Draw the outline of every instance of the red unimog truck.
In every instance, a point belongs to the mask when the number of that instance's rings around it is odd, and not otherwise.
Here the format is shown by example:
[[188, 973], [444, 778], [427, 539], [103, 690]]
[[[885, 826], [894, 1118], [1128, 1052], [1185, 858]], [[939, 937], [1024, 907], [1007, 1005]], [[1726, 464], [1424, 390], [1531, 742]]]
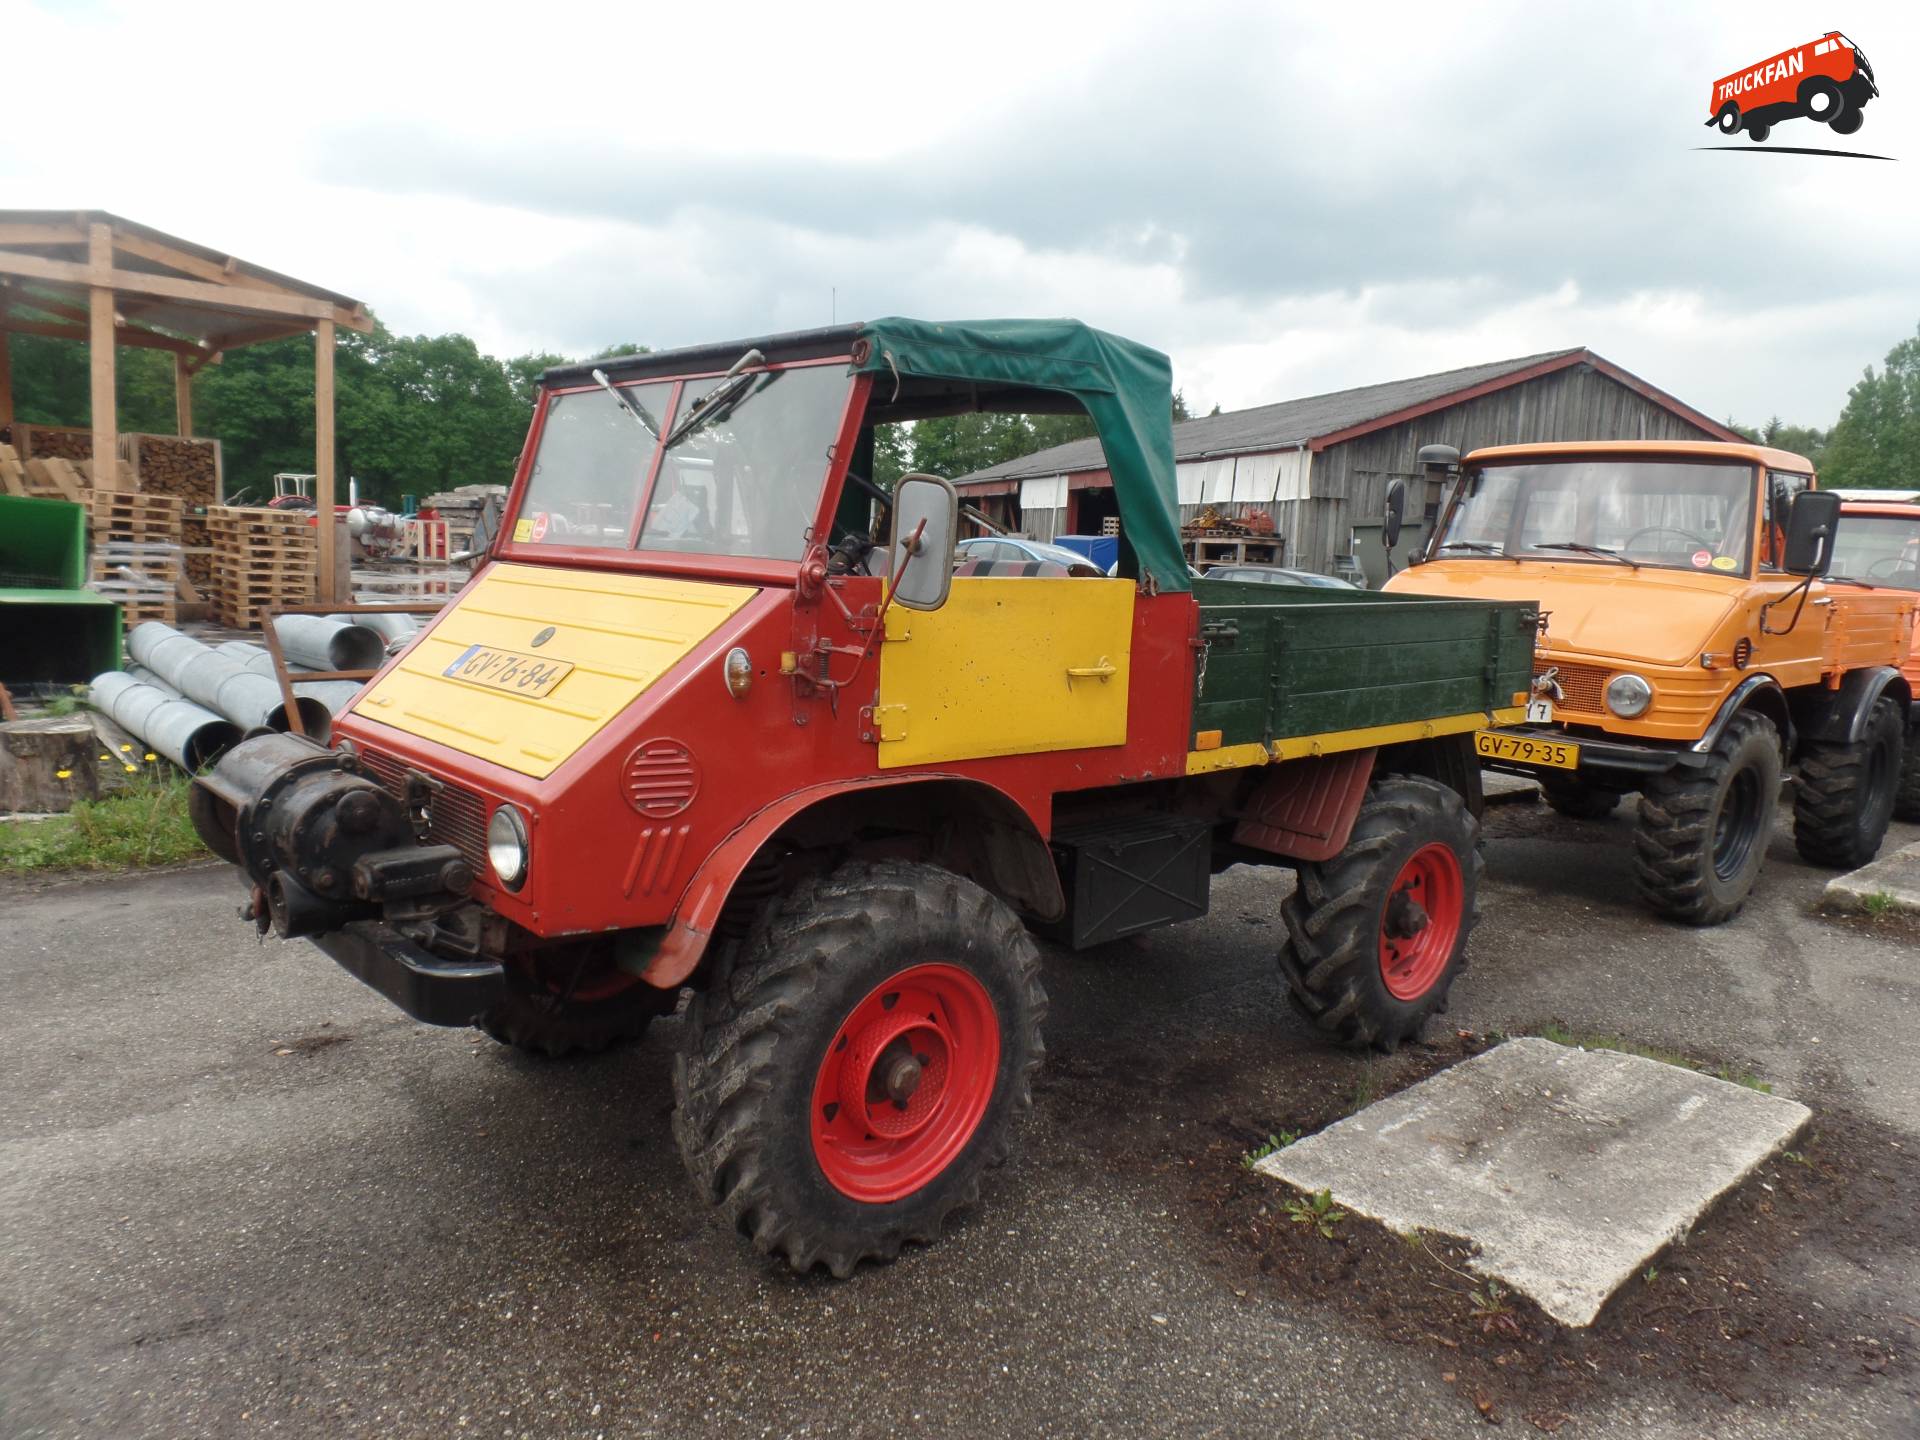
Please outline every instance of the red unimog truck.
[[[1006, 1148], [1042, 1054], [1040, 953], [1028, 925], [1080, 947], [1203, 915], [1212, 873], [1243, 862], [1295, 868], [1281, 968], [1298, 1008], [1341, 1042], [1392, 1048], [1445, 1003], [1475, 917], [1479, 789], [1472, 733], [1523, 714], [1539, 615], [1526, 600], [1451, 601], [1189, 580], [1178, 536], [1167, 360], [1157, 352], [1066, 320], [939, 324], [893, 319], [548, 372], [500, 537], [469, 586], [336, 720], [332, 751], [284, 734], [243, 743], [195, 787], [194, 817], [209, 846], [244, 869], [258, 926], [306, 938], [413, 1016], [554, 1055], [633, 1035], [690, 989], [674, 1076], [677, 1142], [702, 1193], [763, 1251], [838, 1274], [934, 1235]], [[1120, 578], [953, 576], [959, 504], [947, 480], [913, 474], [889, 490], [870, 481], [876, 426], [973, 410], [1088, 412], [1112, 470], [1122, 520]]]

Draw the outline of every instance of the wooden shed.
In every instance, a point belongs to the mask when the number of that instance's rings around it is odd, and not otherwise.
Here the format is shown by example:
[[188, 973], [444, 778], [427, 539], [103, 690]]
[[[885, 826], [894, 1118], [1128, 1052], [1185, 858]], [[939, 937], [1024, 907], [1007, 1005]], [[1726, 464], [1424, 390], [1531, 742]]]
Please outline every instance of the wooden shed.
[[[1182, 523], [1189, 526], [1205, 513], [1242, 523], [1254, 535], [1246, 556], [1323, 573], [1367, 573], [1376, 584], [1385, 568], [1376, 543], [1368, 555], [1363, 537], [1376, 533], [1388, 483], [1397, 476], [1414, 482], [1416, 453], [1424, 445], [1444, 442], [1463, 451], [1491, 444], [1597, 439], [1741, 439], [1726, 426], [1589, 350], [1577, 347], [1179, 422], [1174, 435]], [[1099, 532], [1115, 510], [1098, 440], [1090, 437], [965, 475], [956, 482], [964, 497], [1036, 538]], [[1410, 540], [1421, 532], [1439, 497], [1417, 489], [1408, 510]], [[1231, 558], [1229, 543], [1189, 537], [1196, 559]]]
[[[337, 328], [370, 332], [373, 318], [357, 300], [102, 211], [0, 210], [0, 431], [15, 421], [8, 336], [21, 334], [81, 340], [90, 346], [91, 439], [84, 447], [90, 457], [118, 456], [115, 353], [120, 345], [168, 351], [173, 355], [177, 435], [193, 434], [193, 376], [231, 349], [303, 334], [315, 335], [315, 500], [322, 515], [334, 513], [334, 347]], [[318, 528], [321, 598], [334, 599], [334, 526], [321, 524]]]

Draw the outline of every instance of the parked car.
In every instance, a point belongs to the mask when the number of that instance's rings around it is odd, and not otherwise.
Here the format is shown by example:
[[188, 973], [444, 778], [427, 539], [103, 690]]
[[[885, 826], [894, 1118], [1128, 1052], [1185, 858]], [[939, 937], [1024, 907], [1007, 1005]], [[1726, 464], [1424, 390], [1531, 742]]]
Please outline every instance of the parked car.
[[1361, 588], [1337, 577], [1319, 573], [1262, 564], [1218, 565], [1204, 572], [1204, 578], [1211, 580], [1284, 585], [1302, 585], [1323, 588], [1349, 590]]
[[1063, 566], [1069, 575], [1098, 577], [1104, 573], [1084, 555], [1059, 545], [1008, 536], [986, 536], [960, 540], [955, 547], [956, 567], [972, 562], [1034, 563]]

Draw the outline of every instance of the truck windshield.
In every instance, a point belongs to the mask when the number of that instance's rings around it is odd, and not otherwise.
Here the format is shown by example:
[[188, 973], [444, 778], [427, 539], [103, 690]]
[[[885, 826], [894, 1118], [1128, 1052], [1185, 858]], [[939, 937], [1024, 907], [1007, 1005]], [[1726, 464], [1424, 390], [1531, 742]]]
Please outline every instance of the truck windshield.
[[[843, 364], [763, 371], [737, 396], [720, 405], [665, 450], [639, 541], [640, 549], [784, 560], [801, 559], [830, 461], [830, 450], [841, 420], [848, 383]], [[686, 383], [679, 405], [681, 411], [723, 383], [716, 378]]]
[[1432, 558], [1469, 558], [1487, 555], [1595, 564], [1629, 561], [1637, 565], [1748, 574], [1753, 536], [1754, 469], [1739, 463], [1612, 458], [1491, 465], [1468, 473], [1463, 490], [1432, 553]]
[[1920, 591], [1920, 513], [1913, 518], [1852, 513], [1844, 515], [1836, 531], [1831, 574], [1884, 587]]
[[512, 535], [515, 542], [622, 548], [628, 544], [635, 512], [656, 444], [659, 421], [672, 394], [670, 381], [623, 388], [622, 393], [642, 416], [651, 417], [653, 433], [604, 389], [551, 396], [538, 449]]

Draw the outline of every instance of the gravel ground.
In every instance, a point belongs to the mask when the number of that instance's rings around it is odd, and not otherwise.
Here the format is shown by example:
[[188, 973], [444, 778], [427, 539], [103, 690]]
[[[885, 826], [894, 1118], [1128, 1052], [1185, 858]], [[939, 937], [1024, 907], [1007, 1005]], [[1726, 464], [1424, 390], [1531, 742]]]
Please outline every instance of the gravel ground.
[[[1234, 1246], [1189, 1199], [1229, 1129], [1263, 1121], [1306, 1082], [1345, 1096], [1373, 1083], [1369, 1061], [1326, 1052], [1288, 1009], [1270, 960], [1286, 878], [1243, 868], [1221, 879], [1208, 920], [1051, 964], [1050, 1071], [1020, 1153], [938, 1245], [840, 1284], [772, 1269], [700, 1208], [673, 1152], [667, 1120], [670, 1022], [638, 1047], [579, 1063], [536, 1064], [468, 1033], [416, 1026], [304, 945], [257, 944], [233, 915], [239, 892], [224, 868], [2, 891], [0, 1056], [0, 1436], [35, 1436], [1164, 1435], [1453, 1436], [1487, 1428], [1429, 1353], [1387, 1342], [1358, 1316], [1245, 1282]], [[1553, 1021], [1750, 1066], [1786, 1095], [1872, 1123], [1894, 1148], [1920, 1146], [1920, 1055], [1910, 1038], [1920, 990], [1911, 931], [1821, 920], [1810, 913], [1824, 879], [1776, 836], [1764, 896], [1731, 926], [1699, 933], [1646, 920], [1629, 899], [1626, 818], [1575, 824], [1525, 804], [1492, 812], [1485, 917], [1449, 1021], [1475, 1030], [1521, 1032]], [[1852, 1380], [1792, 1381], [1780, 1404], [1740, 1406], [1684, 1386], [1612, 1387], [1567, 1422], [1563, 1434], [1886, 1437], [1920, 1434], [1920, 1398], [1910, 1366]], [[1920, 1228], [1861, 1247], [1841, 1213], [1785, 1256], [1807, 1305], [1843, 1309], [1863, 1328], [1920, 1339]]]

